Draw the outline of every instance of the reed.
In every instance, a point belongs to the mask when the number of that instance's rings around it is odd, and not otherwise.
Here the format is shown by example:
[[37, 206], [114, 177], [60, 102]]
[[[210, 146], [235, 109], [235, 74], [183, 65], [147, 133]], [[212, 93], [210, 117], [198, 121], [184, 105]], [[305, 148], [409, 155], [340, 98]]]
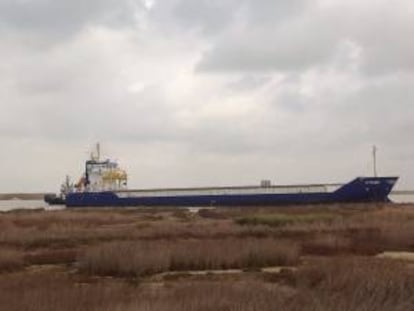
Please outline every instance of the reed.
[[299, 258], [299, 250], [298, 246], [289, 242], [270, 239], [229, 239], [196, 241], [198, 240], [158, 241], [145, 242], [145, 241], [114, 243], [104, 244], [88, 250], [80, 259], [80, 270], [85, 273], [96, 275], [129, 276], [142, 276], [167, 271], [226, 269], [237, 268], [242, 269], [257, 268], [269, 266], [297, 265]]
[[137, 286], [109, 279], [100, 281], [82, 282], [77, 278], [60, 273], [55, 275], [40, 273], [29, 275], [18, 273], [3, 275], [0, 279], [0, 306], [9, 311], [29, 310], [34, 311], [76, 311], [80, 310], [97, 311], [121, 310], [126, 311], [138, 310], [155, 311], [207, 311], [211, 310], [226, 311], [249, 311], [253, 310], [270, 311], [276, 310], [293, 311], [333, 311], [342, 310], [365, 311], [369, 310], [382, 311], [396, 310], [401, 311], [412, 311], [414, 304], [413, 292], [414, 288], [413, 271], [406, 265], [392, 261], [355, 257], [349, 258], [333, 258], [307, 266], [296, 271], [291, 271], [285, 283], [256, 280], [214, 281], [209, 280], [182, 282], [171, 282], [164, 285], [159, 284], [143, 283]]
[[295, 276], [295, 285], [301, 293], [312, 292], [311, 296], [304, 295], [302, 298], [304, 303], [308, 302], [312, 304], [324, 306], [324, 310], [411, 310], [414, 306], [414, 271], [405, 264], [401, 262], [373, 258], [355, 257], [341, 257], [323, 261], [311, 266], [299, 270]]
[[295, 214], [282, 214], [276, 213], [274, 214], [260, 214], [249, 216], [236, 218], [236, 223], [240, 225], [264, 225], [274, 227], [279, 227], [286, 226], [292, 224], [302, 224], [324, 222], [328, 222], [332, 220], [336, 216], [331, 214], [325, 213], [317, 213]]

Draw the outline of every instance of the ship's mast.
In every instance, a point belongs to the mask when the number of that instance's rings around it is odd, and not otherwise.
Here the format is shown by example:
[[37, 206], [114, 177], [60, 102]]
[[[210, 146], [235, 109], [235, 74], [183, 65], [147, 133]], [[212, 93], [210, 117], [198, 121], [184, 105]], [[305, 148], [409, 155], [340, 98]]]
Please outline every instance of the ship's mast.
[[99, 141], [96, 145], [96, 150], [91, 152], [91, 159], [92, 161], [96, 161], [96, 162], [100, 161], [100, 158], [101, 150]]
[[377, 149], [376, 145], [373, 145], [372, 149], [373, 161], [373, 169], [374, 177], [377, 177], [378, 176], [377, 171]]
[[99, 141], [96, 145], [97, 159], [98, 162], [100, 159], [100, 155], [101, 149], [100, 151], [101, 147], [100, 149], [100, 144]]

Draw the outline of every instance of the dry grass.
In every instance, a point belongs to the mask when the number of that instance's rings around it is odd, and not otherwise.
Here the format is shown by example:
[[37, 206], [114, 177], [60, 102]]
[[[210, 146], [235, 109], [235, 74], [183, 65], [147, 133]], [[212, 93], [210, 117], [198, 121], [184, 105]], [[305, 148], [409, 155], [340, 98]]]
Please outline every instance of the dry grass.
[[302, 251], [304, 254], [319, 255], [325, 255], [325, 256], [351, 253], [352, 247], [352, 240], [339, 236], [335, 234], [320, 234], [311, 239], [309, 239], [302, 243]]
[[[54, 212], [24, 212], [0, 213], [0, 311], [53, 311], [90, 311], [165, 311], [211, 311], [272, 311], [335, 311], [342, 310], [365, 311], [414, 311], [414, 271], [409, 262], [368, 257], [355, 257], [356, 254], [373, 255], [385, 251], [414, 251], [414, 209], [363, 205], [362, 206], [309, 207], [229, 209], [207, 210], [192, 214], [182, 210], [70, 210]], [[186, 276], [185, 270], [223, 269], [240, 268], [250, 271], [236, 275], [220, 275]], [[283, 214], [282, 224], [236, 224], [235, 219], [258, 217], [279, 221]], [[280, 272], [260, 272], [256, 267], [294, 265], [297, 269], [285, 269]], [[164, 271], [181, 271], [181, 277], [145, 276]], [[126, 278], [99, 277], [101, 276], [122, 276]], [[313, 215], [330, 215], [322, 219]]]
[[329, 222], [338, 216], [331, 213], [308, 213], [310, 212], [302, 214], [283, 214], [279, 213], [267, 214], [260, 214], [242, 217], [236, 218], [236, 223], [243, 225], [264, 225], [274, 227], [281, 227], [293, 224], [298, 224], [319, 223], [323, 222], [324, 223]]
[[76, 276], [54, 275], [39, 273], [30, 276], [22, 273], [5, 275], [0, 280], [0, 306], [5, 306], [0, 310], [15, 311], [21, 310], [34, 311], [76, 311], [80, 310], [97, 311], [121, 310], [126, 311], [138, 310], [153, 311], [208, 311], [212, 310], [225, 311], [249, 311], [253, 310], [268, 311], [280, 310], [289, 311], [333, 311], [342, 310], [365, 311], [412, 311], [414, 306], [414, 282], [413, 271], [402, 264], [389, 261], [353, 257], [331, 259], [311, 265], [285, 275], [285, 284], [258, 280], [216, 281], [171, 282], [166, 284], [141, 284], [137, 286], [122, 282], [107, 279], [91, 283], [80, 283]]
[[299, 250], [297, 245], [283, 241], [278, 241], [270, 239], [226, 239], [222, 240], [205, 240], [201, 241], [193, 240], [137, 242], [110, 243], [87, 250], [80, 260], [80, 270], [86, 273], [100, 275], [127, 276], [142, 276], [167, 271], [200, 270], [242, 268], [246, 269], [270, 266], [293, 265], [298, 263], [299, 257]]
[[136, 288], [123, 283], [77, 284], [70, 279], [59, 276], [52, 277], [40, 275], [25, 278], [21, 276], [9, 276], [0, 283], [0, 306], [4, 306], [6, 311], [78, 311], [82, 310], [95, 311], [144, 311], [183, 311], [232, 310], [236, 311], [261, 310], [265, 311], [279, 309], [288, 294], [280, 291], [278, 285], [269, 285], [258, 282], [245, 282], [233, 284], [214, 282], [197, 282], [184, 284], [180, 283], [163, 287], [150, 288], [140, 287]]
[[7, 272], [14, 271], [20, 269], [24, 266], [23, 256], [23, 252], [18, 250], [12, 249], [0, 249], [0, 273], [3, 272]]
[[28, 253], [24, 257], [24, 261], [26, 265], [40, 265], [61, 264], [68, 264], [76, 262], [78, 256], [79, 250], [75, 249], [44, 249]]
[[122, 310], [122, 306], [130, 302], [131, 291], [128, 287], [117, 284], [82, 284], [78, 284], [75, 280], [59, 274], [55, 275], [43, 273], [37, 273], [32, 275], [16, 274], [8, 275], [3, 277], [0, 282], [0, 310], [9, 311], [53, 311], [57, 310], [62, 311], [77, 311], [86, 310], [90, 311], [115, 310]]
[[43, 231], [54, 226], [74, 226], [88, 228], [92, 228], [98, 226], [128, 224], [135, 222], [139, 218], [145, 216], [142, 214], [122, 213], [122, 211], [110, 210], [95, 211], [93, 210], [80, 211], [72, 210], [57, 210], [59, 211], [37, 212], [30, 211], [24, 212], [9, 212], [2, 215], [3, 219], [12, 223], [16, 226], [22, 228], [33, 227]]
[[197, 213], [200, 217], [204, 218], [215, 219], [225, 219], [229, 218], [229, 215], [228, 215], [224, 212], [221, 210], [210, 209], [204, 208], [205, 209], [200, 209]]
[[299, 290], [304, 293], [311, 292], [312, 296], [304, 295], [302, 299], [325, 307], [321, 310], [413, 310], [414, 306], [414, 271], [403, 264], [388, 260], [382, 260], [369, 258], [351, 257], [326, 260], [321, 263], [301, 270], [293, 277]]
[[[359, 254], [373, 254], [385, 251], [414, 251], [414, 210], [409, 208], [404, 209], [394, 208], [351, 208], [346, 206], [342, 208], [311, 208], [251, 209], [235, 209], [207, 211], [192, 215], [184, 211], [152, 210], [98, 210], [74, 211], [5, 213], [0, 215], [0, 246], [27, 249], [49, 248], [60, 249], [94, 245], [111, 241], [159, 240], [192, 239], [204, 240], [209, 239], [244, 238], [252, 237], [289, 239], [300, 243], [304, 242], [307, 249], [325, 248], [335, 248], [334, 252], [326, 249], [326, 253], [337, 253], [343, 251]], [[247, 225], [237, 225], [234, 220], [243, 218], [253, 220]], [[262, 219], [273, 224], [278, 226], [264, 225]]]
[[[52, 212], [26, 211], [0, 213], [0, 310], [6, 305], [8, 310], [105, 310], [247, 310], [304, 310], [413, 311], [413, 270], [396, 261], [358, 257], [353, 255], [374, 255], [387, 251], [414, 251], [414, 208], [361, 205], [346, 205], [330, 207], [251, 208], [206, 210], [195, 213], [172, 209], [80, 210], [68, 210]], [[251, 271], [236, 277], [221, 276], [215, 279], [206, 274], [203, 279], [185, 278], [185, 270], [222, 269], [241, 268]], [[287, 270], [281, 273], [263, 274], [254, 268], [275, 265], [298, 265], [298, 273]], [[158, 276], [148, 278], [144, 276], [164, 271], [182, 271], [184, 276], [162, 281], [167, 284], [151, 284]], [[234, 221], [240, 218], [266, 220], [240, 225]], [[326, 259], [302, 268], [301, 264], [320, 256]], [[96, 275], [128, 276], [124, 279], [102, 278]], [[138, 275], [140, 284], [131, 285]], [[45, 271], [40, 275], [32, 271]], [[190, 284], [189, 279], [199, 281]]]

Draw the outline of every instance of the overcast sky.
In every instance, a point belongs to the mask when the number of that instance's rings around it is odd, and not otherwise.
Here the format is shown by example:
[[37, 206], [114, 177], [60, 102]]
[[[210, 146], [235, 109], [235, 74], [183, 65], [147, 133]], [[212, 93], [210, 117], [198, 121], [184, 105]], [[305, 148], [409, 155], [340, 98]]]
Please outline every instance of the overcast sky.
[[381, 175], [399, 175], [401, 188], [414, 188], [414, 2], [410, 0], [86, 0], [0, 0], [0, 192], [21, 191], [55, 191], [66, 174], [78, 179], [93, 144], [100, 140], [104, 155], [117, 159], [128, 170], [131, 188], [183, 186], [258, 184], [261, 179], [270, 179], [275, 183], [344, 182], [359, 176], [372, 174], [371, 147], [378, 145], [378, 170]]

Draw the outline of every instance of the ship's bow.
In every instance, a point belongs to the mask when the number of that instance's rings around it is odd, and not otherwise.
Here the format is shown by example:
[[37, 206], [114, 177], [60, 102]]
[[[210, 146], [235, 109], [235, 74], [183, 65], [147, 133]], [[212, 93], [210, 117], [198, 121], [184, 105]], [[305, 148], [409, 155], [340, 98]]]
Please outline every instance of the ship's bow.
[[359, 177], [347, 184], [338, 189], [334, 194], [336, 200], [343, 202], [388, 202], [390, 201], [388, 197], [390, 193], [395, 185], [399, 177]]

